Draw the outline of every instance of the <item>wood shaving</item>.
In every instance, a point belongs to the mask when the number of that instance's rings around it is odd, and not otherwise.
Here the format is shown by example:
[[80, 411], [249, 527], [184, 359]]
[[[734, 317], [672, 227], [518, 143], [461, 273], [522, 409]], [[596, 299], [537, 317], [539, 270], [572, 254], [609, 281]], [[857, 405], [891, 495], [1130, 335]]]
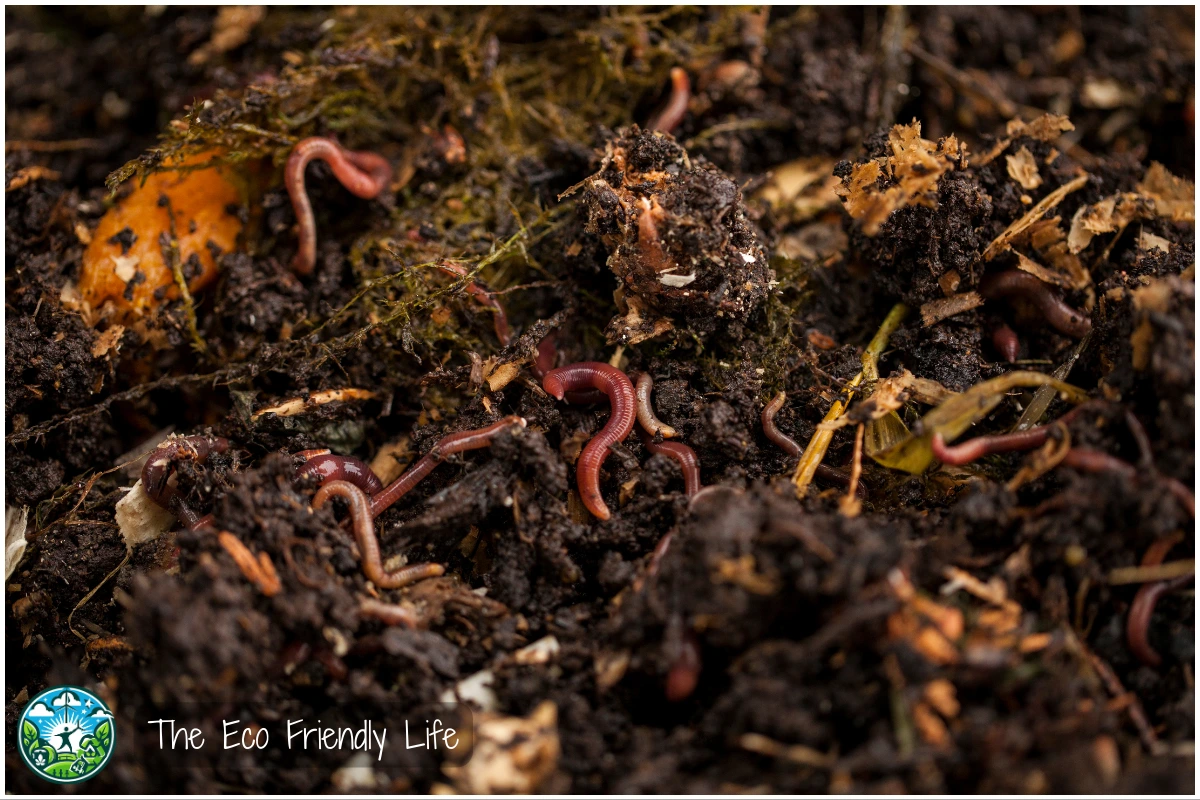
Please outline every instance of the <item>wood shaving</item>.
[[1168, 254], [1171, 252], [1171, 245], [1168, 240], [1147, 231], [1142, 231], [1139, 237], [1139, 249], [1149, 251], [1156, 249]]
[[1195, 222], [1195, 187], [1193, 182], [1173, 175], [1160, 163], [1153, 161], [1143, 180], [1137, 187], [1137, 191], [1153, 200], [1158, 215], [1176, 222], [1184, 221]]
[[115, 505], [115, 519], [125, 543], [130, 547], [156, 539], [170, 530], [176, 523], [176, 519], [171, 513], [154, 502], [145, 492], [140, 478], [119, 502]]
[[[965, 149], [952, 134], [936, 143], [920, 138], [921, 124], [915, 120], [909, 125], [897, 125], [888, 133], [892, 156], [854, 165], [848, 184], [840, 186], [835, 190], [844, 201], [848, 213], [862, 224], [863, 231], [870, 236], [877, 234], [892, 212], [900, 208], [917, 205], [935, 208], [937, 204], [936, 194], [941, 176], [952, 169], [965, 167]], [[894, 184], [881, 191], [877, 184], [882, 176]]]
[[468, 794], [514, 793], [532, 794], [556, 771], [561, 750], [557, 728], [557, 709], [553, 701], [544, 701], [526, 718], [484, 713], [476, 716], [474, 730], [474, 747], [470, 760], [462, 765], [443, 764], [442, 771], [451, 781], [458, 792]]
[[314, 392], [307, 397], [299, 397], [288, 400], [278, 405], [259, 410], [253, 414], [253, 419], [257, 419], [267, 414], [274, 414], [278, 417], [286, 417], [298, 415], [330, 402], [339, 402], [372, 399], [378, 396], [376, 392], [368, 390], [353, 388], [345, 388]]
[[254, 27], [266, 16], [266, 8], [262, 6], [226, 6], [219, 9], [215, 20], [211, 37], [209, 41], [190, 54], [187, 62], [194, 66], [204, 64], [213, 57], [237, 48], [249, 41]]
[[1015, 154], [1006, 157], [1008, 175], [1026, 190], [1034, 190], [1041, 186], [1043, 181], [1039, 173], [1036, 161], [1034, 157], [1027, 147], [1022, 146]]
[[6, 505], [6, 542], [5, 559], [6, 581], [10, 578], [24, 556], [27, 547], [26, 532], [28, 525], [28, 507], [19, 507]]
[[1001, 253], [1009, 249], [1013, 240], [1028, 229], [1049, 211], [1056, 206], [1069, 194], [1083, 187], [1089, 179], [1088, 173], [1084, 173], [1050, 193], [1021, 218], [1013, 223], [986, 248], [982, 256], [982, 261], [989, 261]]

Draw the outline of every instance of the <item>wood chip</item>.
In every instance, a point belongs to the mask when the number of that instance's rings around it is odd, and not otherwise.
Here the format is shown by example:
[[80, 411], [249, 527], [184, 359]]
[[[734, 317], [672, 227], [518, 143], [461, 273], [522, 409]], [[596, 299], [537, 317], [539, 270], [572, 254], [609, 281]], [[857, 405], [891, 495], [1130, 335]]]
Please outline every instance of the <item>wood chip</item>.
[[1041, 186], [1042, 181], [1035, 158], [1027, 147], [1022, 146], [1016, 153], [1006, 157], [1008, 175], [1026, 190], [1034, 190]]
[[43, 166], [33, 165], [21, 169], [16, 172], [6, 186], [6, 192], [14, 191], [38, 180], [57, 180], [62, 176], [59, 172]]
[[344, 388], [314, 392], [307, 397], [293, 398], [278, 405], [259, 410], [253, 414], [253, 419], [257, 419], [267, 414], [274, 414], [278, 417], [287, 417], [302, 414], [319, 406], [332, 402], [339, 402], [372, 399], [378, 396], [376, 392], [368, 390], [353, 388]]
[[1084, 186], [1089, 181], [1089, 174], [1083, 173], [1073, 180], [1061, 186], [1046, 196], [1026, 214], [1012, 224], [986, 248], [982, 256], [982, 261], [989, 261], [1009, 248], [1012, 241], [1056, 206], [1068, 195]]
[[977, 291], [970, 291], [963, 293], [929, 301], [920, 306], [920, 311], [924, 327], [929, 327], [945, 319], [981, 306], [984, 302], [982, 297]]

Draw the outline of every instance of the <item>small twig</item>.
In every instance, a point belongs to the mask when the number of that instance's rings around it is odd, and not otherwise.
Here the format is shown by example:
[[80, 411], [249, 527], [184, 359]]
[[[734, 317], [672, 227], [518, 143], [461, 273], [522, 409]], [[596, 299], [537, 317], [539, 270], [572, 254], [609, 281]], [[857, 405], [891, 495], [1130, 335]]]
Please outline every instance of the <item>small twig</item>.
[[1136, 694], [1127, 691], [1113, 670], [1101, 657], [1094, 653], [1081, 642], [1076, 640], [1077, 645], [1088, 660], [1105, 685], [1106, 689], [1116, 698], [1127, 697], [1131, 698], [1127, 708], [1131, 720], [1134, 724], [1147, 751], [1153, 755], [1162, 755], [1163, 746], [1146, 717], [1140, 700]]
[[175, 217], [169, 195], [162, 194], [159, 202], [165, 206], [169, 222], [169, 239], [164, 242], [161, 234], [159, 241], [163, 257], [170, 267], [176, 284], [180, 292], [189, 329], [192, 339], [193, 347], [197, 353], [207, 353], [207, 346], [199, 333], [194, 301], [188, 286], [187, 280], [183, 273]]
[[849, 485], [846, 494], [840, 499], [840, 509], [842, 514], [848, 517], [857, 517], [861, 512], [862, 503], [856, 494], [862, 471], [862, 456], [865, 425], [860, 423], [857, 427]]
[[1184, 576], [1195, 574], [1195, 559], [1185, 559], [1156, 565], [1116, 568], [1110, 571], [1108, 579], [1108, 585], [1120, 585], [1144, 583], [1155, 581], [1168, 580]]
[[132, 553], [132, 547], [127, 544], [125, 556], [112, 571], [111, 571], [92, 589], [77, 603], [70, 613], [67, 620], [69, 630], [82, 641], [86, 641], [86, 637], [74, 629], [73, 624], [73, 615], [84, 605], [130, 560]]
[[6, 153], [17, 151], [41, 152], [50, 153], [87, 149], [97, 149], [103, 145], [100, 139], [80, 138], [71, 140], [51, 141], [25, 140], [14, 140], [6, 141], [4, 147]]

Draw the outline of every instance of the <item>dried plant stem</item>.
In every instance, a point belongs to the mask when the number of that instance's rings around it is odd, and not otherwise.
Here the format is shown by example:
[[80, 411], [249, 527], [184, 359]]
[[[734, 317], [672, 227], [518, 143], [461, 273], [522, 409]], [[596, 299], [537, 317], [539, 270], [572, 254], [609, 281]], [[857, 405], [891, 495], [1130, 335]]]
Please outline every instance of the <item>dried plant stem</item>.
[[[878, 379], [878, 361], [889, 340], [909, 311], [908, 307], [903, 304], [898, 304], [893, 307], [862, 355], [863, 370], [848, 383], [846, 398], [836, 400], [822, 422], [832, 422], [840, 417], [853, 397], [855, 389], [866, 380], [871, 383]], [[819, 425], [800, 459], [793, 477], [797, 498], [803, 498], [830, 444], [834, 430], [825, 430]]]

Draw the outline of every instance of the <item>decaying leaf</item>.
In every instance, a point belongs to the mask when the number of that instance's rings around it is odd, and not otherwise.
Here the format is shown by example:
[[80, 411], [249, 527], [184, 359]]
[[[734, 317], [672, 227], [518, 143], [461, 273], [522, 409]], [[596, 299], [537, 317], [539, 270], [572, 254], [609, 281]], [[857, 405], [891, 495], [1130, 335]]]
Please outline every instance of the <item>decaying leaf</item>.
[[[966, 166], [966, 150], [952, 134], [936, 143], [920, 138], [921, 124], [915, 120], [909, 125], [897, 125], [888, 133], [892, 156], [854, 165], [848, 183], [836, 189], [851, 217], [861, 222], [863, 231], [868, 235], [876, 235], [893, 210], [913, 205], [936, 207], [936, 194], [940, 178], [945, 172]], [[893, 185], [881, 190], [878, 186], [879, 177], [887, 178]]]
[[119, 352], [121, 339], [125, 329], [123, 326], [114, 323], [103, 333], [99, 335], [93, 344], [91, 352], [94, 357], [98, 358], [106, 356], [109, 352]]
[[1044, 282], [1065, 287], [1071, 287], [1072, 282], [1069, 276], [1063, 275], [1042, 265], [1021, 253], [1016, 252], [1018, 269], [1029, 273], [1037, 277]]
[[227, 6], [219, 9], [214, 22], [213, 32], [209, 41], [191, 53], [187, 62], [192, 65], [204, 64], [213, 57], [237, 48], [249, 41], [254, 27], [266, 16], [266, 8], [262, 6]]
[[1059, 390], [1067, 400], [1078, 403], [1086, 399], [1086, 394], [1078, 388], [1045, 374], [1028, 371], [1014, 371], [975, 385], [964, 392], [950, 396], [924, 416], [917, 427], [921, 434], [911, 433], [904, 439], [879, 452], [867, 451], [872, 458], [884, 466], [917, 474], [924, 472], [933, 461], [930, 442], [934, 433], [941, 433], [947, 442], [951, 442], [992, 411], [1003, 399], [1007, 392], [1014, 388], [1050, 385]]
[[1182, 276], [1169, 276], [1169, 277], [1149, 279], [1145, 285], [1132, 289], [1132, 300], [1135, 324], [1130, 337], [1132, 348], [1132, 366], [1141, 372], [1149, 367], [1157, 335], [1153, 316], [1168, 314], [1175, 295], [1194, 296], [1194, 281], [1186, 279]]

